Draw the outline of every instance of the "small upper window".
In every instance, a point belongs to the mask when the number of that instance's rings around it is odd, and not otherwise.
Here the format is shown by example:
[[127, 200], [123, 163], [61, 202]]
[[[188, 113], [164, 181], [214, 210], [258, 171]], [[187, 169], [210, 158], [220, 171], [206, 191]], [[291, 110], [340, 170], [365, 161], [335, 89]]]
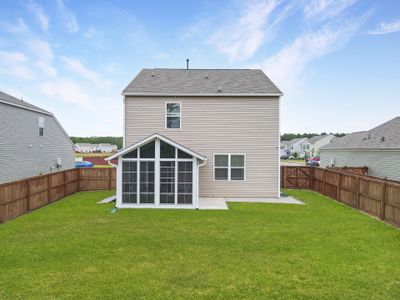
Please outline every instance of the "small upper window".
[[166, 103], [166, 128], [173, 129], [180, 129], [181, 127], [181, 104], [179, 103]]
[[43, 117], [39, 117], [38, 121], [39, 135], [40, 136], [44, 136], [44, 119]]

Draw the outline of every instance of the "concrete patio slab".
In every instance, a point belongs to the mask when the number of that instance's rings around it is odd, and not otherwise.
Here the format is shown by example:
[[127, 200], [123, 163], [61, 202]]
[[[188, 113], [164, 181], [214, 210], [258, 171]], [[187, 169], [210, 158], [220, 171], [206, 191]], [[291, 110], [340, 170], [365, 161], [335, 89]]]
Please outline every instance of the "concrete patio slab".
[[226, 210], [229, 208], [228, 207], [224, 198], [206, 198], [200, 197], [199, 200], [199, 209], [202, 210]]
[[225, 198], [226, 203], [227, 202], [237, 202], [256, 203], [271, 203], [290, 204], [304, 204], [304, 203], [290, 196], [285, 196], [287, 197], [271, 198]]
[[113, 195], [113, 196], [106, 198], [96, 203], [102, 204], [109, 203], [116, 200], [116, 195]]

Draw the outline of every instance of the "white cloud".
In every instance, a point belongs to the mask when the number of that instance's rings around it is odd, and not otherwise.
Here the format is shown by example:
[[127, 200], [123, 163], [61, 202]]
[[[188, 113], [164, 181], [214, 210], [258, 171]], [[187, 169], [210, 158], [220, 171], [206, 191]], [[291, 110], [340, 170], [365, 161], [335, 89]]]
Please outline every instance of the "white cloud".
[[47, 32], [49, 27], [49, 19], [42, 7], [32, 0], [30, 0], [28, 4], [28, 8], [32, 13], [37, 20], [43, 31]]
[[35, 67], [37, 68], [45, 74], [51, 77], [55, 77], [57, 75], [57, 71], [53, 66], [42, 61], [38, 61], [35, 63]]
[[18, 17], [16, 24], [5, 22], [0, 22], [0, 28], [1, 28], [10, 33], [23, 33], [28, 31], [29, 29], [27, 25], [25, 23], [23, 19], [19, 18]]
[[60, 79], [58, 80], [54, 80], [50, 82], [46, 82], [42, 83], [39, 87], [42, 92], [46, 95], [59, 99], [65, 102], [75, 104], [82, 108], [89, 109], [91, 108], [91, 98], [80, 85], [68, 79]]
[[78, 59], [62, 56], [61, 59], [64, 63], [67, 68], [68, 69], [73, 72], [94, 83], [100, 87], [104, 87], [107, 88], [111, 86], [111, 82], [108, 80], [103, 79], [103, 77], [98, 73], [92, 70], [91, 70], [84, 65]]
[[93, 27], [89, 27], [91, 28], [88, 28], [84, 34], [84, 37], [88, 39], [90, 39], [96, 36], [97, 32], [97, 30]]
[[52, 47], [48, 42], [42, 40], [35, 37], [33, 37], [27, 42], [28, 46], [34, 55], [36, 55], [39, 60], [47, 63], [51, 63], [53, 60], [54, 56], [53, 52]]
[[59, 12], [60, 13], [62, 18], [65, 23], [66, 28], [68, 32], [75, 33], [79, 30], [79, 26], [75, 16], [73, 12], [66, 7], [63, 0], [57, 0], [57, 4]]
[[28, 59], [23, 53], [19, 52], [8, 52], [0, 50], [0, 73], [17, 77], [24, 79], [28, 79], [29, 80], [34, 79], [34, 74], [28, 66]]
[[308, 64], [315, 60], [328, 54], [333, 51], [338, 49], [344, 45], [351, 37], [355, 35], [361, 24], [361, 21], [351, 21], [340, 24], [340, 26], [325, 26], [320, 30], [313, 32], [304, 34], [298, 37], [290, 44], [286, 46], [275, 55], [263, 61], [261, 65], [264, 70], [284, 91], [293, 88], [301, 73]]
[[[246, 1], [239, 13], [238, 18], [216, 30], [208, 40], [209, 44], [213, 45], [220, 52], [228, 55], [231, 61], [238, 61], [246, 59], [252, 56], [264, 42], [267, 29], [266, 29], [269, 17], [278, 5], [278, 1], [272, 0], [267, 1]], [[191, 30], [196, 30], [192, 28]]]
[[381, 22], [377, 28], [368, 32], [368, 34], [373, 35], [379, 35], [391, 33], [400, 31], [400, 19], [392, 22]]
[[336, 16], [343, 12], [351, 6], [357, 2], [357, 0], [313, 0], [305, 2], [308, 3], [304, 7], [304, 14], [306, 19], [310, 19], [323, 20], [335, 17]]

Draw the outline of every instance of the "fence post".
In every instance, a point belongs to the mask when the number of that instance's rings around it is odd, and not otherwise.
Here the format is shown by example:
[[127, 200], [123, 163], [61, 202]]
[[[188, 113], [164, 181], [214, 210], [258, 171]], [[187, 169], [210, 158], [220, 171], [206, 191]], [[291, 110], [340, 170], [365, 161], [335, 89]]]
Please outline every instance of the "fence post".
[[357, 187], [356, 194], [357, 198], [356, 201], [358, 210], [360, 207], [360, 176], [357, 176]]
[[386, 192], [387, 186], [386, 182], [383, 182], [382, 193], [381, 205], [380, 209], [381, 211], [380, 215], [380, 219], [383, 220], [385, 219], [385, 214], [386, 200], [387, 190]]
[[296, 189], [299, 189], [299, 167], [296, 167]]
[[340, 201], [340, 197], [341, 185], [341, 175], [342, 175], [339, 171], [338, 175], [338, 179], [337, 192], [337, 200]]
[[66, 171], [63, 171], [63, 177], [64, 187], [63, 185], [64, 191], [64, 197], [68, 196], [67, 195], [67, 190], [66, 175]]
[[77, 179], [78, 183], [77, 192], [80, 192], [81, 191], [80, 184], [81, 180], [81, 176], [80, 169], [79, 168], [75, 169], [77, 170]]
[[31, 199], [31, 194], [30, 183], [30, 179], [29, 179], [25, 182], [27, 182], [27, 211], [29, 212], [31, 209], [30, 205]]
[[50, 203], [51, 201], [51, 186], [50, 173], [48, 173], [47, 176], [47, 187], [48, 201], [46, 202]]
[[111, 177], [112, 179], [112, 171], [111, 173], [112, 169], [113, 168], [108, 168], [108, 190], [111, 190], [112, 181]]
[[286, 167], [284, 166], [282, 166], [283, 172], [282, 171], [283, 175], [283, 180], [282, 180], [283, 182], [282, 187], [285, 188], [286, 188], [286, 174], [287, 176], [286, 171]]
[[323, 187], [322, 194], [325, 195], [325, 191], [326, 179], [326, 169], [324, 169], [323, 180]]
[[314, 190], [314, 175], [315, 171], [313, 170], [315, 170], [313, 166], [311, 166], [310, 169], [310, 189], [313, 190]]

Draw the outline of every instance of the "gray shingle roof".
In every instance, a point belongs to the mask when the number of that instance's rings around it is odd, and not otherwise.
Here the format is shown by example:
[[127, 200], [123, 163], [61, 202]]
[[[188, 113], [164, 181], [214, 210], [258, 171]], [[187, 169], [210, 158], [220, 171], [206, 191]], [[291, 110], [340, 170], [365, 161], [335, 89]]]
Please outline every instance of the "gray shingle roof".
[[18, 106], [28, 109], [38, 111], [43, 113], [52, 115], [52, 113], [40, 108], [25, 101], [14, 97], [5, 93], [0, 91], [0, 101], [3, 102], [7, 103], [11, 105]]
[[330, 143], [320, 148], [322, 149], [400, 149], [400, 117], [397, 117], [372, 129], [368, 131], [358, 132], [352, 133], [345, 136], [341, 138], [337, 138], [333, 139]]
[[265, 75], [263, 71], [258, 69], [164, 69], [156, 68], [154, 69], [142, 69], [138, 74], [123, 91], [123, 95], [144, 95], [208, 95], [247, 95], [252, 94], [259, 95], [267, 94], [276, 95], [281, 95], [282, 93], [269, 78]]
[[328, 136], [329, 135], [317, 135], [319, 136], [314, 136], [310, 138], [308, 138], [308, 141], [312, 144], [313, 144], [318, 141]]

